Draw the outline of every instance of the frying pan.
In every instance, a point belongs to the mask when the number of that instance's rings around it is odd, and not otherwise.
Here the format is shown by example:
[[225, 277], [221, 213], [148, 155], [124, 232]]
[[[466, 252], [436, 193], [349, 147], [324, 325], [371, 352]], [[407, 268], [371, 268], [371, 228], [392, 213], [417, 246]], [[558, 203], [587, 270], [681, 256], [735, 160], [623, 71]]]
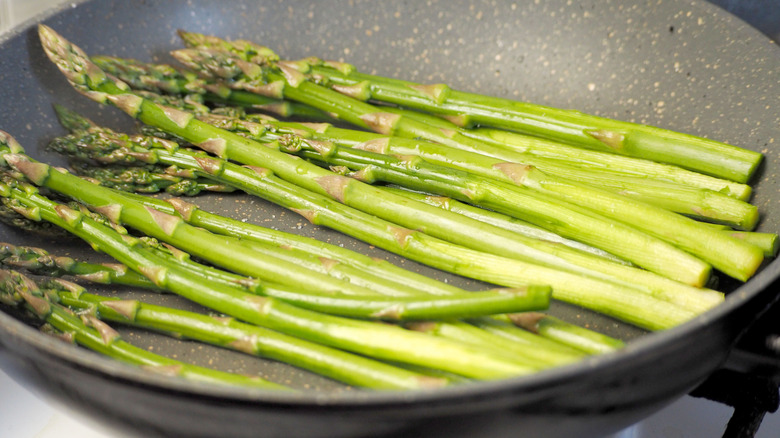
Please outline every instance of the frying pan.
[[[758, 32], [717, 8], [698, 0], [522, 1], [517, 3], [473, 0], [416, 2], [384, 1], [137, 1], [105, 0], [71, 3], [37, 17], [92, 54], [108, 54], [154, 61], [171, 61], [166, 52], [180, 46], [174, 32], [178, 28], [261, 42], [289, 59], [313, 55], [350, 62], [361, 70], [423, 82], [444, 82], [459, 89], [564, 107], [711, 137], [765, 153], [767, 158], [756, 179], [755, 200], [763, 217], [760, 231], [780, 231], [780, 195], [777, 175], [780, 132], [780, 50]], [[25, 383], [104, 424], [145, 436], [261, 436], [266, 437], [449, 436], [602, 436], [641, 419], [689, 391], [722, 365], [740, 335], [775, 299], [780, 263], [772, 260], [748, 283], [739, 286], [723, 279], [721, 289], [731, 292], [724, 304], [683, 325], [661, 333], [646, 334], [624, 324], [570, 306], [555, 304], [550, 313], [630, 341], [624, 350], [525, 377], [422, 392], [371, 392], [347, 388], [287, 366], [127, 329], [121, 332], [129, 341], [175, 355], [180, 359], [238, 372], [257, 373], [307, 390], [294, 395], [183, 382], [145, 373], [60, 342], [38, 332], [19, 315], [0, 312], [0, 365]], [[50, 104], [62, 103], [116, 129], [130, 129], [133, 123], [113, 109], [97, 106], [71, 90], [42, 53], [32, 21], [0, 39], [0, 128], [13, 134], [34, 157], [57, 164], [59, 159], [44, 152], [46, 142], [61, 133]], [[232, 195], [198, 198], [200, 205], [259, 223], [272, 218], [274, 227], [314, 236], [387, 259], [469, 289], [484, 286], [406, 262], [338, 234], [308, 225], [304, 220], [261, 201]], [[42, 246], [56, 253], [98, 260], [82, 242], [59, 237], [40, 237], [2, 227], [0, 237], [9, 242]], [[191, 308], [175, 297], [103, 287], [98, 291]]]

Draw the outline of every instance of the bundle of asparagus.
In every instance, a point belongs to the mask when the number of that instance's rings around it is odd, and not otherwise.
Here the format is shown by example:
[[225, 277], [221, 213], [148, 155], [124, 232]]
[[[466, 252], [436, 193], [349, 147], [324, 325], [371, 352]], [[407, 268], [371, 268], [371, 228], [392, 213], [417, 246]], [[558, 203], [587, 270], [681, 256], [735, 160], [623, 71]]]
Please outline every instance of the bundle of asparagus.
[[[7, 247], [4, 263], [50, 275], [75, 275], [91, 281], [115, 282], [168, 291], [237, 319], [223, 324], [208, 316], [91, 295], [71, 284], [48, 296], [95, 317], [165, 332], [283, 361], [352, 385], [390, 389], [437, 387], [454, 381], [518, 376], [622, 347], [621, 342], [540, 313], [552, 298], [589, 308], [649, 330], [662, 330], [682, 323], [722, 302], [724, 294], [710, 288], [713, 269], [742, 281], [750, 279], [765, 258], [777, 252], [777, 235], [752, 232], [759, 218], [747, 183], [761, 155], [715, 142], [642, 126], [454, 91], [443, 85], [427, 86], [361, 74], [349, 65], [318, 60], [282, 61], [268, 47], [180, 31], [188, 48], [172, 54], [191, 71], [108, 57], [92, 58], [44, 25], [39, 34], [46, 53], [76, 89], [94, 100], [116, 106], [147, 125], [146, 134], [122, 135], [58, 106], [59, 119], [71, 133], [53, 141], [49, 147], [68, 156], [80, 178], [32, 159], [7, 135], [0, 153], [9, 167], [3, 173], [2, 195], [6, 206], [30, 220], [45, 221], [74, 234], [122, 263], [120, 269], [49, 257], [42, 251]], [[239, 189], [297, 212], [315, 224], [330, 227], [376, 246], [439, 269], [508, 288], [470, 293], [344, 249], [216, 215], [177, 198], [167, 199], [131, 194], [164, 191], [178, 196]], [[340, 119], [363, 130], [340, 129], [326, 123], [284, 122], [249, 112], [250, 108], [319, 122]], [[78, 201], [66, 206], [44, 196], [46, 192]], [[130, 237], [124, 226], [149, 237]], [[512, 130], [546, 137], [527, 137]], [[192, 261], [189, 254], [212, 265]]]

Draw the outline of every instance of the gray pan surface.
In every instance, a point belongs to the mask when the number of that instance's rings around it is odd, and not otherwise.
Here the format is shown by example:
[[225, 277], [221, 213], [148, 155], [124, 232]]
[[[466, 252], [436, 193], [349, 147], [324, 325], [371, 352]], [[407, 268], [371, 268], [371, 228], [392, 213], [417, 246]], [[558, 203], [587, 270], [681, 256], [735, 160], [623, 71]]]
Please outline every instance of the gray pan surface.
[[[444, 82], [458, 89], [563, 107], [715, 138], [767, 154], [757, 179], [754, 199], [763, 215], [759, 230], [778, 232], [780, 224], [777, 172], [780, 135], [780, 50], [766, 38], [724, 11], [700, 1], [451, 1], [447, 2], [353, 1], [150, 1], [77, 1], [38, 18], [90, 53], [171, 62], [167, 52], [180, 46], [174, 31], [178, 28], [264, 43], [289, 60], [310, 55], [349, 62], [364, 71], [427, 83]], [[176, 355], [180, 359], [242, 373], [255, 373], [306, 390], [303, 395], [282, 395], [175, 382], [120, 365], [48, 338], [8, 314], [0, 312], [0, 362], [75, 408], [91, 411], [107, 423], [149, 435], [192, 436], [252, 436], [263, 425], [261, 436], [357, 436], [393, 433], [463, 436], [509, 430], [547, 436], [597, 436], [633, 422], [690, 390], [721, 364], [738, 335], [775, 297], [768, 288], [780, 270], [775, 261], [744, 286], [723, 280], [722, 289], [733, 292], [724, 305], [679, 328], [651, 335], [608, 318], [562, 304], [555, 304], [551, 313], [631, 341], [626, 351], [527, 378], [479, 384], [428, 393], [374, 394], [345, 387], [288, 366], [135, 330], [122, 329], [122, 334], [132, 342]], [[14, 135], [32, 156], [51, 163], [62, 163], [43, 149], [49, 140], [62, 133], [50, 105], [62, 103], [116, 129], [132, 129], [133, 121], [111, 108], [103, 108], [72, 91], [42, 53], [32, 21], [0, 38], [0, 128]], [[328, 230], [314, 227], [295, 214], [242, 194], [198, 197], [199, 205], [267, 226], [313, 236], [383, 258], [471, 289], [484, 286], [403, 260]], [[2, 241], [42, 246], [57, 254], [104, 260], [79, 241], [60, 237], [40, 238], [3, 226], [0, 231]], [[103, 292], [188, 308], [196, 308], [174, 297], [115, 288], [95, 288]]]

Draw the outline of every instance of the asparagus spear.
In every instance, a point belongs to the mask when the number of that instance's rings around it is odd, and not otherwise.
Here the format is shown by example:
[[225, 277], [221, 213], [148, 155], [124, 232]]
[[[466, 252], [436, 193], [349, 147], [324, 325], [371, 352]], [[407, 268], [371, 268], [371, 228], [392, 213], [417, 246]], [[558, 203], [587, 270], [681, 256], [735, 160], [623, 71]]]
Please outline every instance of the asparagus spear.
[[606, 190], [662, 208], [697, 218], [723, 223], [741, 229], [752, 229], [757, 224], [758, 212], [755, 206], [727, 194], [708, 189], [689, 187], [651, 179], [646, 176], [624, 175], [599, 169], [583, 169], [558, 160], [542, 159], [530, 154], [510, 153], [488, 153], [484, 150], [479, 153], [415, 139], [409, 139], [338, 128], [323, 124], [311, 126], [295, 123], [282, 123], [265, 120], [262, 122], [281, 132], [291, 132], [318, 141], [329, 141], [339, 146], [352, 147], [397, 156], [419, 156], [429, 162], [466, 171], [482, 176], [515, 184], [519, 184], [507, 170], [516, 167], [511, 163], [520, 163], [533, 166], [548, 175], [556, 175], [591, 186]]
[[36, 275], [53, 276], [57, 277], [69, 275], [95, 283], [104, 284], [119, 284], [147, 288], [154, 287], [153, 283], [145, 277], [135, 272], [128, 270], [126, 266], [119, 264], [98, 264], [79, 261], [69, 257], [53, 256], [41, 248], [18, 246], [3, 242], [0, 246], [0, 263], [13, 268], [24, 269]]
[[[641, 270], [604, 263], [585, 256], [578, 252], [565, 251], [558, 245], [553, 245], [543, 241], [522, 239], [506, 231], [498, 244], [488, 248], [489, 252], [517, 257], [522, 260], [528, 258], [525, 252], [518, 250], [517, 246], [529, 246], [542, 249], [588, 269], [589, 270], [575, 269], [573, 271], [593, 276], [592, 269], [607, 273], [607, 278], [615, 278], [624, 280], [626, 285], [639, 284], [637, 287], [649, 289], [654, 295], [696, 311], [702, 311], [722, 301], [722, 294], [711, 291], [687, 288], [679, 283], [667, 281]], [[93, 128], [85, 135], [60, 138], [51, 143], [55, 150], [67, 152], [72, 156], [91, 157], [98, 159], [109, 156], [111, 160], [124, 161], [126, 155], [132, 158], [128, 161], [133, 162], [132, 157], [141, 156], [148, 160], [153, 154], [151, 150], [139, 148], [144, 144], [154, 144], [154, 141], [120, 136], [104, 128]], [[123, 154], [118, 150], [118, 146], [125, 148], [131, 144], [139, 146]], [[555, 266], [571, 270], [570, 266], [557, 263]], [[490, 235], [483, 235], [481, 240], [486, 244]], [[158, 155], [158, 160], [166, 161], [163, 156]], [[604, 278], [604, 274], [598, 274], [595, 278]], [[485, 249], [484, 245], [474, 249]], [[71, 114], [68, 119], [76, 119]], [[99, 129], [99, 137], [94, 134]], [[85, 123], [77, 123], [79, 127]]]
[[[301, 307], [344, 316], [398, 320], [406, 319], [455, 318], [543, 309], [547, 307], [550, 294], [548, 286], [533, 286], [502, 291], [489, 291], [478, 293], [464, 292], [445, 297], [396, 296], [392, 299], [377, 297], [371, 289], [351, 288], [342, 285], [340, 289], [331, 290], [332, 285], [328, 284], [317, 289], [315, 285], [304, 293], [278, 285], [265, 285], [258, 289], [265, 295], [274, 297]], [[221, 254], [217, 247], [223, 242], [214, 235], [204, 233], [190, 234], [175, 230], [191, 226], [181, 223], [172, 227], [166, 226], [164, 221], [135, 202], [79, 179], [59, 172], [52, 172], [48, 165], [23, 161], [20, 156], [6, 155], [5, 159], [23, 173], [34, 180], [51, 188], [64, 187], [75, 189], [83, 185], [95, 195], [102, 191], [116, 202], [107, 205], [121, 205], [122, 212], [115, 217], [115, 222], [122, 222], [122, 218], [129, 217], [129, 222], [148, 233], [167, 239], [174, 245], [183, 243], [198, 251], [199, 256], [209, 259], [208, 255], [218, 253], [219, 257], [209, 258], [217, 264], [242, 267], [245, 274], [251, 271], [253, 252], [239, 250], [239, 241], [228, 242]], [[209, 283], [220, 282], [228, 286], [232, 284], [245, 284], [248, 279], [210, 269], [188, 261], [181, 261], [188, 272], [200, 271]], [[267, 246], [264, 251], [276, 250], [291, 255], [286, 261], [294, 263], [306, 258], [308, 254], [293, 254], [293, 250], [283, 250]], [[223, 259], [231, 252], [245, 256], [231, 263]], [[286, 286], [296, 286], [301, 283], [292, 278], [287, 278]], [[298, 275], [312, 275], [306, 272], [298, 271]], [[282, 261], [282, 265], [291, 265]], [[277, 267], [278, 272], [284, 267]], [[174, 216], [166, 216], [172, 220]]]
[[[265, 164], [274, 166], [285, 172], [287, 177], [302, 176], [315, 176], [312, 187], [321, 192], [328, 192], [317, 183], [317, 175], [328, 176], [308, 166], [299, 166], [301, 161], [284, 157], [264, 148], [258, 149], [255, 143], [233, 134], [227, 133], [193, 119], [192, 115], [169, 108], [164, 108], [127, 92], [127, 85], [108, 77], [86, 58], [84, 53], [47, 27], [41, 26], [39, 30], [47, 54], [63, 72], [75, 88], [100, 101], [112, 102], [146, 123], [157, 126], [216, 152], [223, 152], [228, 145], [263, 151], [272, 158]], [[656, 305], [665, 306], [659, 302], [644, 306], [636, 304], [641, 300], [650, 300], [649, 296], [640, 294], [628, 300], [616, 294], [613, 288], [600, 286], [587, 292], [603, 296], [595, 303], [579, 294], [571, 293], [557, 288], [558, 297], [609, 312], [643, 326], [657, 328], [673, 325], [689, 318], [691, 314], [680, 309], [671, 309], [658, 320], [647, 321], [646, 315], [640, 315]], [[487, 281], [503, 285], [508, 281], [518, 281], [507, 277], [506, 271], [496, 272], [498, 265], [506, 265], [505, 261], [494, 257], [486, 258], [484, 254], [449, 247], [445, 250], [441, 243], [425, 238], [423, 234], [400, 229], [396, 226], [381, 224], [381, 232], [390, 234], [384, 241], [388, 247], [399, 250], [402, 246], [408, 255], [409, 248], [424, 240], [429, 248], [437, 246], [439, 250], [426, 252], [426, 258], [433, 254], [446, 255], [451, 267], [458, 254], [466, 257], [463, 263], [459, 262], [452, 268], [456, 273], [476, 266], [484, 270], [490, 270], [493, 277]], [[326, 216], [337, 209], [338, 203], [325, 204], [331, 208], [322, 209], [323, 201], [320, 197], [305, 205], [299, 205], [298, 210], [302, 212], [311, 212], [310, 217], [320, 223], [325, 222]], [[377, 223], [376, 219], [369, 216], [355, 223], [355, 228], [365, 236], [361, 227], [365, 229], [367, 223]], [[346, 180], [329, 178], [319, 181], [334, 189]], [[352, 223], [345, 223], [341, 216], [337, 223], [327, 222], [342, 228], [352, 229]], [[513, 274], [528, 274], [530, 266], [519, 267], [515, 262], [517, 269]], [[290, 203], [290, 192], [286, 192], [280, 201], [286, 205]], [[541, 269], [551, 279], [561, 278], [558, 274]], [[581, 291], [582, 281], [571, 279]], [[224, 169], [210, 169], [214, 172], [224, 173]], [[296, 196], [310, 197], [306, 194], [295, 192]], [[345, 194], [338, 189], [334, 194]], [[355, 217], [355, 212], [350, 212], [350, 216]], [[487, 278], [474, 275], [480, 279]]]
[[[653, 301], [637, 304], [650, 298], [636, 289], [596, 280], [591, 284], [588, 279], [543, 267], [527, 265], [518, 261], [476, 252], [435, 240], [421, 233], [412, 233], [404, 246], [398, 246], [398, 237], [392, 226], [367, 215], [355, 217], [357, 213], [346, 210], [342, 205], [314, 195], [307, 196], [303, 191], [289, 187], [266, 171], [261, 173], [220, 160], [218, 165], [208, 165], [200, 171], [250, 193], [270, 199], [289, 208], [305, 211], [316, 211], [315, 220], [346, 232], [360, 231], [359, 237], [386, 249], [398, 251], [403, 255], [415, 257], [435, 267], [448, 269], [453, 273], [467, 274], [476, 278], [511, 287], [522, 286], [527, 281], [537, 279], [535, 283], [552, 285], [559, 298], [586, 306], [595, 306], [603, 311], [617, 311], [612, 315], [638, 321], [649, 319], [641, 314], [652, 308]], [[104, 205], [108, 201], [99, 199], [104, 193], [114, 199], [124, 197], [123, 203], [129, 202], [124, 195], [111, 192], [107, 193], [99, 187], [92, 187], [86, 182], [59, 172], [49, 172], [46, 180], [35, 178], [49, 187], [73, 193], [73, 189], [84, 186], [77, 196], [83, 201]], [[182, 165], [187, 155], [184, 150], [178, 150], [177, 161]], [[167, 151], [155, 148], [159, 159], [165, 159]], [[715, 303], [702, 301], [698, 305], [708, 308]], [[190, 156], [193, 162], [192, 168], [197, 169], [200, 164]], [[524, 278], [517, 278], [516, 268], [522, 272]], [[636, 309], [629, 311], [622, 307], [627, 305]], [[210, 159], [208, 163], [215, 164], [216, 159]], [[452, 265], [453, 258], [460, 261]], [[594, 295], [603, 295], [601, 300]]]
[[[559, 199], [558, 206], [569, 202], [584, 204], [586, 199], [603, 214], [621, 223], [627, 223], [701, 258], [732, 277], [745, 281], [757, 270], [763, 260], [763, 253], [751, 246], [709, 228], [691, 219], [645, 204], [634, 202], [624, 197], [546, 175], [532, 167], [513, 167], [511, 175], [523, 184], [522, 188], [529, 187]], [[516, 217], [526, 219], [564, 235], [573, 235], [559, 223], [550, 223], [556, 219], [551, 213], [547, 215], [537, 207], [533, 212], [525, 210], [522, 194], [516, 186], [478, 178], [469, 173], [438, 168], [423, 161], [391, 157], [360, 150], [337, 149], [326, 153], [304, 150], [300, 154], [306, 158], [319, 159], [331, 165], [345, 166], [360, 171], [354, 175], [364, 181], [371, 182], [379, 180], [452, 197]], [[587, 235], [578, 235], [579, 240], [607, 249], [657, 273], [665, 272], [633, 254], [619, 253], [598, 237]], [[705, 278], [670, 277], [699, 287], [704, 284]], [[574, 205], [568, 205], [568, 210], [588, 214]]]
[[[694, 222], [681, 217], [667, 214], [664, 210], [650, 208], [642, 203], [633, 203], [624, 198], [571, 183], [559, 178], [553, 178], [527, 166], [516, 164], [503, 171], [513, 175], [516, 182], [524, 184], [520, 187], [528, 190], [526, 201], [540, 201], [541, 197], [530, 195], [536, 191], [584, 206], [629, 223], [657, 237], [663, 238], [705, 259], [727, 274], [744, 281], [754, 273], [762, 261], [762, 255], [753, 252], [751, 247], [743, 245], [733, 239], [725, 239], [716, 235], [706, 236], [729, 250], [718, 254], [739, 254], [733, 263], [712, 255], [712, 248], [702, 247], [700, 238], [708, 230], [697, 227]], [[468, 139], [455, 133], [445, 133], [415, 120], [396, 114], [389, 117], [370, 105], [356, 101], [350, 102], [347, 97], [334, 95], [312, 83], [301, 79], [292, 74], [287, 65], [276, 64], [281, 73], [274, 69], [245, 62], [232, 56], [227, 52], [188, 49], [174, 52], [174, 56], [186, 65], [231, 80], [231, 86], [256, 88], [258, 83], [278, 83], [277, 91], [292, 99], [305, 101], [310, 104], [315, 100], [323, 105], [322, 109], [338, 112], [342, 119], [384, 133], [397, 132], [410, 137], [420, 137], [448, 145], [468, 143]], [[246, 163], [248, 157], [230, 143], [220, 149], [226, 154]], [[589, 238], [588, 243], [606, 245], [610, 241], [580, 233], [579, 239]], [[584, 228], [580, 225], [573, 228], [558, 228], [556, 232], [582, 232]], [[630, 259], [641, 266], [657, 270], [646, 260], [641, 261]], [[491, 202], [490, 208], [498, 207], [494, 203], [503, 201], [503, 197], [495, 196]], [[528, 220], [533, 218], [532, 213], [524, 211], [522, 218]], [[516, 205], [510, 210], [504, 210], [510, 214], [517, 214]], [[549, 220], [542, 220], [537, 215], [534, 219], [549, 225]], [[626, 247], [609, 249], [619, 255], [624, 255], [616, 252]], [[541, 208], [538, 204], [533, 208], [536, 214]], [[619, 203], [622, 208], [615, 208], [611, 202]], [[489, 191], [485, 191], [481, 196], [491, 196]], [[562, 214], [558, 213], [556, 221], [560, 222]], [[636, 207], [626, 210], [627, 205]]]
[[217, 103], [227, 103], [255, 109], [265, 112], [269, 112], [285, 118], [298, 118], [308, 120], [331, 120], [332, 117], [312, 107], [294, 102], [277, 100], [253, 93], [240, 90], [231, 90], [230, 88], [199, 77], [194, 73], [182, 70], [166, 64], [150, 64], [128, 59], [119, 58], [111, 56], [91, 56], [91, 60], [107, 73], [118, 77], [135, 89], [178, 95], [202, 95], [205, 100]]
[[[582, 149], [547, 140], [506, 131], [485, 128], [464, 130], [445, 119], [423, 113], [385, 105], [381, 111], [407, 116], [446, 131], [459, 133], [483, 143], [476, 152], [506, 161], [525, 162], [536, 166], [543, 170], [563, 174], [572, 179], [623, 192], [641, 199], [681, 209], [686, 207], [675, 202], [676, 196], [683, 196], [683, 202], [691, 202], [691, 195], [679, 186], [706, 189], [742, 200], [750, 198], [751, 186], [713, 177], [666, 164], [602, 152]], [[157, 93], [200, 93], [206, 99], [215, 100], [214, 95], [209, 89], [218, 88], [222, 97], [216, 101], [245, 106], [249, 100], [271, 101], [270, 108], [297, 108], [279, 114], [283, 116], [298, 115], [310, 120], [331, 120], [336, 114], [326, 114], [312, 107], [296, 102], [277, 100], [241, 90], [231, 90], [226, 85], [213, 81], [207, 81], [189, 72], [183, 72], [167, 65], [149, 64], [133, 60], [110, 57], [94, 57], [94, 61], [106, 71], [131, 84], [134, 89], [151, 91]], [[177, 89], [161, 85], [172, 82], [179, 84]], [[400, 141], [397, 136], [392, 141]], [[371, 135], [365, 133], [355, 135]]]
[[[591, 258], [583, 257], [577, 252], [564, 251], [544, 245], [550, 251], [569, 261], [606, 273], [611, 277], [622, 280], [629, 284], [638, 284], [650, 290], [655, 296], [697, 311], [701, 311], [722, 301], [723, 295], [714, 291], [688, 287], [679, 283], [667, 280], [644, 271], [632, 268], [606, 263], [599, 264]], [[525, 242], [507, 234], [501, 241], [509, 243], [509, 246], [499, 246], [489, 247], [487, 250], [496, 254], [515, 255], [522, 260], [522, 254], [516, 251], [517, 244]], [[487, 244], [487, 236], [482, 236], [483, 243]], [[478, 249], [486, 249], [483, 245]], [[584, 275], [594, 275], [589, 272]], [[338, 154], [331, 152], [332, 156]]]
[[514, 332], [520, 337], [526, 335], [519, 343], [516, 338], [511, 340], [500, 336], [495, 336], [488, 332], [465, 322], [446, 323], [439, 321], [421, 321], [405, 325], [412, 330], [443, 338], [456, 340], [477, 346], [481, 346], [500, 353], [521, 354], [529, 355], [549, 366], [571, 363], [583, 359], [583, 352], [552, 340], [543, 338], [544, 342], [540, 342], [539, 337], [528, 332], [518, 331]]
[[509, 316], [512, 322], [534, 333], [542, 334], [546, 337], [582, 350], [587, 353], [592, 354], [605, 353], [620, 348], [623, 344], [622, 342], [593, 331], [574, 326], [552, 316], [535, 312], [526, 312], [510, 315]]
[[101, 319], [162, 332], [170, 335], [199, 341], [257, 356], [281, 361], [348, 384], [374, 389], [421, 389], [439, 387], [446, 383], [440, 379], [434, 379], [360, 356], [292, 337], [260, 327], [243, 323], [232, 318], [212, 316], [145, 303], [141, 301], [113, 299], [89, 293], [78, 285], [60, 280], [46, 282], [57, 294], [61, 303], [69, 307], [88, 312]]
[[[713, 140], [654, 127], [598, 117], [577, 111], [557, 109], [545, 106], [453, 90], [443, 84], [425, 85], [360, 73], [350, 65], [316, 62], [310, 58], [305, 62], [288, 63], [319, 82], [350, 96], [365, 100], [376, 100], [439, 114], [459, 123], [491, 126], [513, 130], [576, 145], [585, 148], [648, 159], [653, 161], [667, 163], [744, 183], [750, 179], [762, 159], [761, 154]], [[189, 46], [201, 46], [213, 40], [196, 34], [179, 32]]]
[[273, 390], [287, 390], [284, 386], [255, 377], [244, 376], [196, 366], [158, 355], [132, 345], [122, 340], [118, 333], [101, 321], [89, 315], [83, 315], [79, 318], [51, 300], [48, 291], [42, 290], [29, 278], [14, 271], [0, 270], [0, 303], [12, 306], [24, 305], [33, 315], [64, 333], [63, 338], [105, 355], [129, 364], [136, 365], [150, 371], [192, 380], [224, 385], [234, 385]]
[[145, 275], [161, 287], [205, 306], [253, 324], [259, 325], [319, 343], [373, 357], [441, 369], [477, 379], [491, 379], [515, 376], [534, 372], [537, 367], [521, 363], [522, 358], [508, 358], [504, 355], [495, 354], [464, 344], [437, 339], [392, 326], [326, 315], [294, 307], [272, 298], [248, 294], [238, 287], [231, 288], [217, 283], [209, 284], [180, 267], [137, 245], [129, 244], [127, 239], [114, 231], [63, 205], [54, 203], [37, 193], [34, 188], [15, 181], [6, 181], [0, 188], [0, 193], [19, 203], [18, 211], [25, 211], [29, 218], [39, 218], [53, 223], [76, 235], [135, 271]]
[[187, 178], [179, 175], [176, 169], [166, 169], [162, 172], [154, 172], [158, 169], [138, 167], [130, 168], [119, 166], [94, 166], [73, 160], [70, 163], [70, 167], [81, 176], [101, 181], [101, 185], [123, 191], [133, 191], [139, 193], [155, 193], [163, 191], [174, 196], [194, 196], [204, 191], [211, 192], [231, 192], [231, 188], [205, 180], [200, 180], [196, 178]]

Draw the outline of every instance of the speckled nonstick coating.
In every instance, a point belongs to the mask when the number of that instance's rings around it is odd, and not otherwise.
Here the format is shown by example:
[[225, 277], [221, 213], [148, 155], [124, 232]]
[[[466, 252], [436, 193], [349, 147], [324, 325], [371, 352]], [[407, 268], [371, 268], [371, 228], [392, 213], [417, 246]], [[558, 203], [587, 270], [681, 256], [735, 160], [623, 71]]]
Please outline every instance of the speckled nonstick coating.
[[[755, 199], [763, 216], [760, 229], [777, 232], [780, 228], [777, 170], [780, 129], [780, 51], [770, 41], [735, 18], [702, 1], [465, 1], [430, 2], [298, 1], [223, 2], [185, 1], [104, 1], [71, 4], [41, 16], [41, 20], [90, 53], [169, 61], [167, 51], [180, 47], [174, 32], [178, 28], [262, 42], [289, 59], [312, 55], [355, 63], [361, 70], [423, 82], [446, 82], [455, 88], [569, 108], [715, 138], [766, 153], [767, 158], [758, 175]], [[780, 270], [779, 262], [772, 262], [748, 283], [736, 289], [722, 306], [691, 322], [667, 332], [644, 336], [631, 327], [561, 304], [552, 309], [555, 314], [633, 341], [624, 351], [525, 378], [477, 384], [424, 393], [373, 393], [344, 387], [286, 366], [146, 333], [124, 330], [127, 339], [186, 360], [240, 372], [257, 373], [309, 390], [296, 395], [211, 387], [151, 376], [54, 340], [0, 311], [0, 364], [34, 386], [104, 423], [146, 436], [431, 436], [599, 436], [634, 422], [690, 390], [724, 361], [732, 344], [749, 322], [775, 298], [770, 286]], [[34, 157], [56, 163], [58, 159], [42, 151], [48, 140], [62, 133], [50, 106], [57, 101], [118, 129], [132, 127], [133, 122], [112, 108], [102, 108], [74, 92], [43, 56], [32, 21], [4, 36], [0, 43], [0, 128], [13, 134]], [[341, 235], [308, 225], [304, 219], [256, 199], [235, 195], [200, 197], [198, 203], [259, 223], [314, 236], [387, 259], [470, 288], [479, 285], [403, 261]], [[1, 240], [44, 246], [54, 253], [96, 257], [77, 240], [43, 239], [2, 227]], [[119, 289], [105, 291], [187, 307], [175, 297]]]

